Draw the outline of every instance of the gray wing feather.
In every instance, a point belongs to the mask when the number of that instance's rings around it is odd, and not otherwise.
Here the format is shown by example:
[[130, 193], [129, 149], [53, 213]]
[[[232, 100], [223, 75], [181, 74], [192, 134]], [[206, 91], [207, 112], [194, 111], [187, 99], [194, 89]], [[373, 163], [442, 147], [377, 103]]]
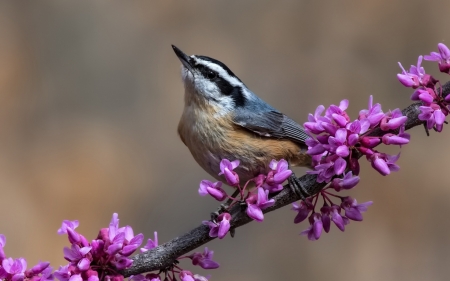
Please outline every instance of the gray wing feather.
[[237, 111], [233, 118], [234, 123], [247, 129], [257, 134], [265, 137], [280, 138], [286, 138], [298, 143], [304, 144], [305, 140], [309, 137], [306, 133], [303, 127], [285, 115], [275, 110], [256, 112], [247, 111], [244, 113], [241, 111]]

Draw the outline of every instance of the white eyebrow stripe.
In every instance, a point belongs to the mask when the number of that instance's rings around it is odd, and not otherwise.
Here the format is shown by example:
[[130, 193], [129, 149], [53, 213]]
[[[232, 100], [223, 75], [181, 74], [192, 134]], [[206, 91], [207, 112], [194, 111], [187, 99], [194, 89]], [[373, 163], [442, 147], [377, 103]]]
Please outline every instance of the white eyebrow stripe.
[[226, 70], [225, 70], [220, 66], [212, 62], [206, 61], [196, 57], [197, 56], [191, 56], [197, 63], [202, 65], [212, 70], [217, 72], [219, 76], [228, 81], [232, 86], [236, 86], [245, 87], [242, 82], [237, 79], [236, 77], [230, 76]]

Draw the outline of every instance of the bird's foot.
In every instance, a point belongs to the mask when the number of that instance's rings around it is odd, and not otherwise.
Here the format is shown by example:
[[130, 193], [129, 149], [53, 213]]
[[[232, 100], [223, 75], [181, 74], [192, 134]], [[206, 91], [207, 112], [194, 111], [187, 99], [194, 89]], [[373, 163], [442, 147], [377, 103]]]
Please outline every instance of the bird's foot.
[[288, 179], [289, 185], [295, 194], [301, 198], [301, 200], [305, 201], [306, 197], [308, 197], [310, 196], [308, 192], [302, 185], [300, 181], [295, 175], [293, 172], [290, 177]]

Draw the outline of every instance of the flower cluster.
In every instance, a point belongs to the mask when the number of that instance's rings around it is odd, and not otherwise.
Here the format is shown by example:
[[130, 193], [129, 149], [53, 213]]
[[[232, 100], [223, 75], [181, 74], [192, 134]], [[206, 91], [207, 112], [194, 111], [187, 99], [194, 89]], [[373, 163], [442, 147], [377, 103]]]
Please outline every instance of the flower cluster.
[[[283, 184], [292, 173], [289, 169], [287, 161], [283, 159], [279, 161], [273, 160], [269, 163], [269, 171], [267, 175], [261, 174], [247, 181], [243, 187], [240, 186], [240, 182], [239, 175], [234, 171], [240, 164], [239, 160], [230, 161], [224, 158], [220, 163], [220, 173], [217, 175], [223, 175], [228, 185], [235, 187], [239, 190], [240, 198], [234, 198], [228, 195], [222, 188], [222, 182], [212, 182], [208, 180], [201, 180], [198, 192], [202, 196], [210, 195], [218, 201], [222, 201], [228, 198], [230, 201], [229, 207], [240, 201], [246, 203], [247, 207], [247, 215], [251, 218], [260, 222], [264, 220], [263, 210], [271, 206], [276, 202], [272, 199], [269, 199], [269, 193], [273, 193], [282, 190]], [[223, 212], [213, 221], [203, 221], [203, 224], [209, 226], [210, 230], [209, 235], [221, 239], [225, 237], [230, 228], [231, 215], [227, 212]], [[253, 191], [248, 191], [247, 188], [250, 183], [254, 183], [256, 187]]]
[[[199, 194], [202, 196], [209, 195], [220, 202], [229, 197], [229, 204], [228, 209], [238, 202], [245, 203], [247, 206], [246, 211], [248, 216], [254, 220], [261, 222], [264, 218], [263, 214], [263, 210], [275, 204], [274, 199], [269, 199], [269, 194], [280, 191], [283, 187], [282, 183], [285, 182], [292, 173], [288, 168], [288, 162], [282, 159], [281, 161], [272, 160], [269, 164], [270, 171], [265, 175], [261, 174], [250, 180], [242, 187], [240, 185], [239, 175], [234, 171], [240, 164], [239, 160], [231, 161], [224, 159], [221, 162], [221, 171], [220, 175], [224, 175], [226, 181], [229, 185], [237, 188], [241, 197], [235, 198], [227, 195], [222, 188], [222, 182], [211, 182], [206, 180], [200, 181]], [[331, 189], [338, 191], [351, 189], [359, 183], [359, 177], [353, 175], [352, 170], [346, 173], [342, 172], [342, 178], [335, 177], [328, 186], [316, 195], [298, 203], [294, 203], [293, 209], [299, 213], [293, 222], [298, 223], [304, 220], [309, 216], [310, 227], [301, 233], [308, 236], [309, 240], [316, 240], [320, 237], [323, 228], [327, 233], [330, 229], [330, 222], [332, 221], [337, 225], [340, 230], [344, 231], [345, 226], [350, 220], [361, 221], [362, 217], [361, 212], [366, 211], [371, 202], [360, 204], [350, 197], [343, 197], [332, 194], [328, 191]], [[224, 210], [214, 221], [203, 221], [203, 224], [208, 226], [210, 230], [209, 235], [221, 239], [226, 236], [230, 228], [231, 214]], [[319, 213], [315, 212], [315, 208], [319, 195], [323, 197], [324, 204]], [[341, 204], [337, 205], [332, 202], [330, 196], [336, 197], [341, 199]], [[249, 192], [247, 188], [251, 182], [255, 183], [255, 188]], [[388, 124], [391, 119], [386, 118]], [[340, 214], [342, 210], [345, 214]], [[387, 116], [383, 113], [383, 117]]]
[[[315, 212], [315, 206], [317, 202], [318, 196], [312, 197], [298, 203], [294, 203], [292, 209], [297, 212], [294, 223], [299, 223], [305, 220], [309, 216], [308, 220], [310, 224], [310, 226], [300, 234], [308, 236], [308, 239], [313, 241], [319, 239], [323, 230], [327, 233], [329, 232], [331, 225], [331, 220], [339, 230], [344, 231], [346, 225], [350, 223], [350, 220], [359, 221], [364, 220], [361, 213], [366, 211], [368, 206], [372, 205], [371, 201], [360, 204], [358, 204], [356, 200], [349, 196], [343, 197], [339, 197], [324, 190], [319, 193], [323, 198], [324, 203], [319, 212]], [[338, 197], [342, 200], [340, 205], [334, 204], [330, 198], [330, 196]], [[316, 200], [313, 204], [312, 200]], [[343, 210], [345, 214], [341, 214]]]
[[[119, 227], [118, 215], [114, 213], [108, 228], [101, 229], [97, 238], [89, 243], [86, 238], [75, 230], [80, 225], [77, 220], [72, 221], [64, 220], [57, 234], [67, 234], [72, 247], [63, 249], [64, 257], [69, 263], [54, 272], [49, 262], [40, 262], [31, 269], [27, 269], [27, 261], [23, 258], [13, 259], [5, 256], [4, 249], [7, 240], [4, 235], [0, 233], [0, 279], [7, 281], [51, 281], [55, 278], [61, 281], [98, 281], [102, 280], [117, 281], [124, 280], [124, 276], [118, 273], [122, 270], [130, 267], [133, 261], [129, 257], [141, 246], [144, 236], [140, 234], [134, 236], [131, 226]], [[180, 268], [177, 261], [172, 268], [156, 273], [141, 274], [130, 277], [130, 280], [139, 281], [177, 280], [174, 274], [178, 274], [182, 280], [204, 281], [209, 279], [200, 275], [193, 274]], [[192, 264], [205, 269], [214, 269], [219, 267], [218, 263], [213, 260], [213, 252], [205, 248], [203, 252], [196, 252], [188, 256], [180, 257], [176, 260], [187, 258], [192, 259]], [[157, 232], [154, 232], [154, 240], [150, 239], [140, 251], [145, 252], [158, 246]], [[165, 273], [164, 279], [160, 279], [160, 273]]]
[[61, 227], [58, 231], [59, 234], [67, 234], [72, 248], [64, 247], [64, 257], [70, 264], [60, 267], [55, 273], [55, 277], [61, 281], [87, 280], [94, 281], [108, 279], [122, 280], [124, 277], [116, 272], [128, 268], [132, 265], [132, 260], [128, 257], [142, 244], [144, 237], [142, 234], [134, 235], [133, 230], [130, 226], [119, 228], [119, 223], [118, 215], [114, 213], [109, 227], [101, 229], [97, 238], [89, 243], [85, 237], [75, 231], [79, 224], [78, 221], [64, 221]]
[[426, 74], [424, 69], [421, 65], [423, 59], [430, 61], [437, 61], [441, 72], [449, 74], [450, 70], [450, 51], [446, 45], [439, 43], [438, 46], [439, 53], [433, 52], [423, 57], [419, 55], [417, 66], [412, 65], [407, 72], [399, 62], [399, 65], [402, 70], [402, 73], [397, 75], [398, 80], [405, 86], [415, 89], [414, 93], [411, 96], [411, 100], [419, 101], [423, 104], [419, 108], [421, 113], [419, 114], [418, 118], [424, 122], [428, 133], [428, 130], [433, 129], [438, 132], [442, 132], [445, 118], [450, 112], [450, 95], [444, 96], [442, 94], [442, 88], [438, 80], [428, 74]]
[[[119, 281], [125, 278], [117, 272], [132, 266], [132, 260], [128, 257], [137, 250], [142, 243], [144, 238], [142, 234], [134, 235], [131, 226], [119, 227], [119, 222], [118, 215], [114, 213], [109, 227], [101, 229], [97, 238], [89, 244], [85, 237], [75, 231], [79, 224], [78, 221], [71, 221], [65, 220], [58, 232], [60, 234], [68, 234], [69, 241], [72, 245], [71, 248], [64, 248], [64, 258], [69, 261], [68, 265], [62, 266], [54, 273], [55, 277], [61, 281], [79, 281], [86, 280], [90, 281], [107, 280], [112, 280]], [[220, 267], [212, 258], [214, 253], [206, 248], [203, 253], [194, 253], [190, 256], [177, 258], [179, 259], [186, 258], [192, 259], [192, 263], [206, 269], [214, 269]], [[149, 273], [145, 275], [137, 275], [130, 277], [130, 280], [141, 281], [161, 281], [159, 274], [153, 273]], [[147, 243], [140, 251], [145, 252], [158, 246], [158, 241], [157, 232], [154, 232], [154, 239], [148, 239]], [[172, 274], [184, 272], [179, 266], [173, 264]], [[195, 275], [202, 280], [207, 280], [199, 275]]]
[[[341, 101], [339, 106], [332, 105], [326, 109], [321, 104], [315, 111], [314, 115], [309, 114], [308, 119], [304, 126], [310, 137], [305, 141], [309, 148], [307, 153], [313, 156], [314, 170], [307, 173], [317, 174], [317, 182], [330, 182], [335, 176], [343, 176], [346, 171], [351, 171], [356, 177], [359, 173], [358, 154], [365, 155], [373, 168], [383, 175], [388, 175], [392, 171], [396, 171], [400, 168], [395, 164], [400, 155], [393, 156], [377, 151], [375, 147], [382, 143], [386, 145], [403, 145], [409, 143], [410, 135], [404, 132], [404, 124], [408, 118], [398, 109], [384, 113], [379, 103], [373, 105], [373, 99], [370, 95], [368, 109], [361, 110], [357, 120], [351, 121], [345, 110], [348, 108], [348, 100]], [[386, 132], [382, 137], [369, 135], [373, 130], [379, 128]], [[399, 133], [394, 133], [395, 129], [399, 129]]]
[[[342, 100], [339, 105], [331, 105], [326, 109], [322, 104], [317, 108], [314, 114], [309, 114], [308, 121], [304, 125], [306, 131], [310, 137], [305, 142], [308, 147], [308, 152], [312, 157], [314, 170], [306, 172], [317, 175], [317, 183], [330, 183], [327, 187], [305, 201], [294, 204], [292, 209], [298, 213], [293, 223], [303, 222], [307, 217], [310, 225], [302, 234], [307, 236], [309, 240], [316, 240], [320, 238], [322, 231], [329, 232], [331, 221], [343, 232], [350, 220], [359, 221], [363, 219], [362, 214], [372, 202], [358, 204], [356, 200], [348, 196], [340, 196], [330, 193], [331, 188], [338, 192], [351, 189], [359, 183], [360, 166], [359, 161], [360, 156], [365, 156], [375, 170], [384, 176], [400, 169], [396, 162], [401, 154], [391, 155], [374, 149], [380, 144], [401, 146], [409, 143], [410, 135], [404, 132], [404, 125], [407, 119], [398, 108], [384, 113], [379, 103], [373, 104], [373, 96], [369, 97], [368, 108], [360, 111], [357, 119], [352, 122], [346, 111], [349, 104], [348, 100]], [[315, 209], [320, 196], [323, 200], [323, 205], [318, 213]], [[381, 136], [373, 136], [372, 132], [377, 129], [385, 133]], [[341, 203], [336, 205], [331, 199], [334, 197], [340, 199]]]
[[40, 262], [36, 265], [31, 268], [32, 269], [27, 269], [27, 263], [24, 258], [20, 258], [14, 259], [10, 257], [6, 257], [3, 249], [6, 243], [6, 239], [4, 235], [0, 233], [0, 279], [7, 281], [22, 281], [26, 280], [35, 281], [49, 281], [54, 279], [52, 272], [52, 268], [49, 262]]

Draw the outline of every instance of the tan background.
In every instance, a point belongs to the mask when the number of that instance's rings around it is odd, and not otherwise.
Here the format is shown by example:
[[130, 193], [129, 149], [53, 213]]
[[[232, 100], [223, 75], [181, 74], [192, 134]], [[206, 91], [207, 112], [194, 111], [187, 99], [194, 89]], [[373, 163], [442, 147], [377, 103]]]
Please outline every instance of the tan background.
[[[366, 106], [370, 94], [388, 110], [409, 104], [410, 91], [396, 82], [397, 60], [408, 66], [416, 62], [417, 56], [435, 50], [438, 42], [450, 43], [449, 24], [450, 1], [204, 1], [1, 1], [0, 9], [0, 232], [7, 235], [6, 253], [14, 257], [25, 256], [32, 265], [39, 260], [50, 260], [54, 266], [63, 264], [62, 247], [68, 244], [65, 237], [57, 236], [56, 231], [63, 219], [80, 219], [80, 231], [92, 240], [100, 227], [108, 225], [112, 212], [119, 212], [122, 224], [129, 224], [149, 238], [156, 229], [160, 234], [160, 241], [166, 241], [199, 224], [217, 205], [213, 200], [199, 197], [197, 191], [199, 180], [209, 177], [198, 166], [177, 136], [176, 129], [183, 106], [183, 90], [179, 74], [180, 65], [169, 44], [175, 44], [187, 53], [208, 55], [223, 61], [255, 92], [271, 104], [299, 122], [303, 122], [318, 104], [338, 103], [343, 97], [351, 100], [350, 112], [355, 117], [358, 110]], [[333, 226], [331, 232], [315, 243], [297, 235], [308, 225], [293, 225], [294, 214], [288, 207], [266, 216], [264, 224], [254, 223], [237, 230], [237, 237], [209, 243], [222, 267], [214, 271], [195, 270], [202, 274], [212, 274], [215, 280], [448, 280], [450, 272], [450, 223], [448, 219], [450, 194], [448, 170], [450, 128], [446, 127], [441, 135], [433, 133], [428, 139], [420, 128], [412, 130], [412, 143], [402, 149], [401, 172], [388, 177], [381, 176], [364, 163], [361, 183], [351, 194], [361, 202], [373, 200], [374, 204], [365, 215], [363, 223], [352, 223], [343, 234]], [[424, 66], [434, 74], [437, 67], [430, 63]]]

